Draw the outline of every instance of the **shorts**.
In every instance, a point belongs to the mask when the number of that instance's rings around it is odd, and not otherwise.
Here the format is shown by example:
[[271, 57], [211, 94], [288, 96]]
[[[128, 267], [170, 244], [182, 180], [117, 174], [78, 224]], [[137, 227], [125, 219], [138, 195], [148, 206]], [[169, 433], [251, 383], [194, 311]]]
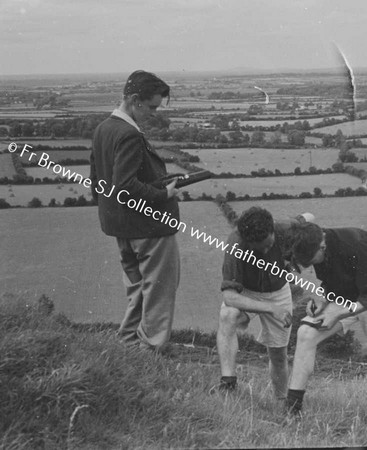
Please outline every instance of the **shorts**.
[[[292, 327], [284, 328], [284, 323], [274, 318], [271, 314], [265, 313], [260, 313], [246, 312], [241, 309], [237, 322], [237, 326], [240, 331], [244, 331], [246, 330], [251, 319], [259, 316], [261, 327], [260, 331], [256, 339], [258, 342], [268, 347], [274, 348], [287, 347], [289, 340]], [[275, 304], [273, 305], [282, 306], [292, 315], [292, 297], [290, 287], [287, 282], [280, 290], [272, 292], [257, 292], [244, 289], [241, 293], [241, 295], [248, 296], [248, 298], [259, 301], [270, 301]]]

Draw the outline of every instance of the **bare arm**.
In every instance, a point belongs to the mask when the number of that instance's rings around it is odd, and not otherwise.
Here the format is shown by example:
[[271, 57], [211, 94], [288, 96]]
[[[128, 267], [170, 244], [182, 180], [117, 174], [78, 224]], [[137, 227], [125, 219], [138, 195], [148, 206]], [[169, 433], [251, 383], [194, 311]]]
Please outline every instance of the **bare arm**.
[[236, 308], [242, 311], [260, 313], [258, 312], [267, 313], [271, 313], [273, 309], [271, 302], [261, 302], [250, 298], [242, 294], [235, 291], [235, 290], [228, 289], [223, 291], [224, 301], [227, 306]]
[[290, 313], [284, 308], [279, 306], [274, 305], [274, 303], [270, 301], [259, 301], [249, 298], [249, 297], [230, 289], [223, 290], [224, 302], [226, 306], [236, 308], [243, 311], [247, 312], [262, 313], [266, 313], [270, 314], [275, 318], [283, 323], [284, 327], [287, 328], [291, 326], [292, 322], [292, 317]]

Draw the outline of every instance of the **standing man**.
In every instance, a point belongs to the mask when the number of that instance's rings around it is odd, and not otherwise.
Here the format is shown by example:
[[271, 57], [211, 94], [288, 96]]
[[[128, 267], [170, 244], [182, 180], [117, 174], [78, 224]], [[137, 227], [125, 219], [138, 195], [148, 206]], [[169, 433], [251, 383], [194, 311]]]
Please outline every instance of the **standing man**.
[[267, 210], [257, 207], [253, 207], [243, 212], [237, 223], [237, 229], [229, 235], [227, 250], [224, 257], [222, 290], [223, 294], [223, 301], [220, 312], [217, 339], [217, 344], [222, 376], [220, 381], [219, 390], [234, 390], [237, 384], [236, 369], [236, 357], [238, 350], [237, 323], [247, 326], [250, 320], [258, 313], [262, 328], [257, 340], [268, 348], [270, 373], [276, 399], [285, 399], [287, 391], [288, 373], [287, 348], [290, 335], [292, 318], [292, 298], [289, 284], [286, 278], [288, 273], [284, 264], [284, 239], [292, 224], [296, 225], [300, 222], [314, 217], [307, 213], [288, 223], [274, 223], [272, 216]]
[[[179, 253], [175, 235], [178, 230], [158, 219], [162, 217], [170, 217], [179, 221], [179, 211], [176, 195], [178, 191], [175, 187], [176, 180], [162, 188], [153, 187], [153, 183], [167, 174], [165, 164], [148, 142], [137, 124], [154, 114], [164, 98], [169, 98], [170, 87], [154, 74], [140, 70], [134, 72], [128, 77], [123, 93], [123, 100], [119, 108], [115, 109], [110, 117], [103, 121], [95, 130], [91, 160], [91, 176], [93, 197], [98, 205], [99, 216], [102, 229], [107, 235], [116, 237], [120, 252], [123, 271], [123, 277], [129, 303], [123, 320], [119, 329], [119, 334], [126, 345], [140, 345], [140, 348], [159, 349], [169, 340], [174, 313], [175, 297], [179, 281]], [[145, 201], [146, 209], [154, 212], [154, 218], [128, 207], [127, 203], [129, 199]]]
[[346, 333], [353, 323], [358, 321], [366, 334], [366, 314], [361, 314], [367, 307], [367, 232], [361, 229], [353, 228], [331, 228], [323, 229], [315, 224], [305, 224], [301, 227], [293, 247], [293, 257], [297, 263], [305, 267], [313, 265], [318, 279], [322, 281], [319, 294], [324, 295], [310, 301], [307, 308], [307, 316], [301, 322], [297, 335], [297, 341], [290, 385], [287, 397], [287, 408], [295, 416], [300, 416], [304, 394], [308, 379], [313, 372], [317, 345], [329, 337], [339, 332]]

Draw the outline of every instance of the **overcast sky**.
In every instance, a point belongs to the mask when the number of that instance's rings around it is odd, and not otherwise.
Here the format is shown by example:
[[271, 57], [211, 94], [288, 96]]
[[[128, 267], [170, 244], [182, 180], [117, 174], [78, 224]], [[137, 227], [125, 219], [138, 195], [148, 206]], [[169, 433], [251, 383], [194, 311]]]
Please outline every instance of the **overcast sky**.
[[332, 51], [331, 42], [336, 41], [353, 67], [367, 67], [367, 0], [0, 0], [0, 74], [92, 73], [99, 72], [130, 72], [136, 69], [155, 71], [229, 70], [240, 67], [250, 69], [305, 69], [334, 67], [339, 63]]

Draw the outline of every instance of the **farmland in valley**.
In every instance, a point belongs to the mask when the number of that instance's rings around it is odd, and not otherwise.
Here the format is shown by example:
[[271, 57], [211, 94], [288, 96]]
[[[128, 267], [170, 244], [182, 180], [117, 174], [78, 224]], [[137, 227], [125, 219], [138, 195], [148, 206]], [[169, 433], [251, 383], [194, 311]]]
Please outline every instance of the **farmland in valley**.
[[345, 136], [363, 135], [367, 135], [367, 118], [362, 120], [357, 120], [353, 122], [347, 122], [339, 124], [319, 128], [315, 131], [322, 133], [335, 135], [339, 129], [340, 129]]
[[[83, 146], [87, 148], [87, 149], [91, 148], [91, 143], [92, 143], [91, 139], [27, 139], [15, 139], [15, 142], [21, 147], [25, 144], [29, 144], [30, 146], [34, 146], [41, 145], [49, 147], [62, 147], [79, 146]], [[0, 144], [8, 145], [9, 140], [5, 141], [3, 138], [0, 142]]]
[[[37, 178], [37, 177], [42, 179], [43, 177], [56, 178], [61, 175], [56, 173], [52, 170], [52, 167], [48, 169], [41, 167], [27, 167], [26, 170], [27, 175]], [[84, 178], [89, 177], [90, 173], [90, 165], [76, 165], [68, 166], [64, 166], [66, 171], [70, 169], [72, 175], [73, 171], [74, 172], [83, 176]], [[185, 173], [188, 171], [173, 163], [166, 163], [167, 173]], [[50, 156], [53, 161], [57, 162], [60, 160], [65, 159], [65, 154], [63, 158], [62, 155], [57, 158], [53, 159], [54, 153], [57, 152], [52, 152]], [[89, 159], [90, 151], [88, 151], [88, 156], [85, 157], [85, 159]], [[73, 156], [70, 158], [78, 158], [78, 156]]]
[[240, 178], [234, 179], [211, 179], [182, 188], [182, 190], [187, 190], [194, 199], [203, 193], [210, 194], [214, 197], [218, 194], [225, 194], [229, 191], [239, 195], [261, 196], [264, 192], [266, 193], [299, 195], [303, 192], [308, 192], [313, 193], [313, 188], [318, 187], [322, 190], [323, 194], [332, 194], [340, 188], [344, 188], [351, 187], [353, 190], [361, 186], [361, 179], [345, 174], [324, 174], [322, 175], [309, 175], [295, 176], [273, 177]]
[[[59, 175], [53, 171], [52, 168], [48, 169], [41, 167], [30, 167], [26, 169], [26, 174], [35, 178], [44, 178], [42, 177], [56, 178], [62, 176], [62, 171]], [[74, 165], [72, 166], [62, 166], [67, 172], [69, 169], [71, 174], [75, 173], [80, 174], [84, 178], [89, 177], [90, 171], [90, 165]], [[71, 176], [70, 174], [70, 178], [74, 178]], [[78, 182], [79, 180], [81, 178], [78, 178]]]
[[[26, 166], [30, 162], [38, 162], [44, 152], [49, 155], [49, 161], [59, 162], [59, 161], [67, 159], [67, 158], [72, 159], [83, 159], [89, 161], [91, 153], [91, 150], [52, 150], [46, 149], [48, 150], [38, 150], [33, 152], [38, 156], [33, 156], [31, 161], [28, 160], [30, 153], [25, 153], [21, 159], [23, 165]], [[41, 176], [47, 176], [48, 170], [43, 169], [45, 174]], [[31, 169], [27, 169], [27, 172]], [[28, 174], [33, 176], [31, 173]]]
[[[311, 126], [322, 122], [323, 118], [312, 118], [302, 117], [302, 116], [297, 119], [284, 120], [278, 119], [280, 120], [267, 120], [245, 121], [240, 121], [239, 124], [241, 126], [252, 126], [267, 127], [281, 125], [285, 123], [286, 122], [289, 124], [293, 124], [298, 121], [302, 121], [307, 120]], [[335, 119], [340, 119], [344, 117], [345, 116], [334, 116]]]
[[296, 167], [300, 167], [302, 171], [309, 170], [309, 166], [314, 166], [319, 169], [328, 169], [337, 161], [339, 149], [278, 149], [256, 148], [232, 148], [230, 149], [206, 149], [198, 150], [194, 149], [184, 150], [188, 153], [199, 156], [201, 163], [194, 163], [199, 167], [212, 171], [213, 173], [230, 172], [235, 174], [242, 173], [250, 175], [251, 171], [258, 170], [262, 168], [268, 169], [273, 171], [277, 169], [284, 173], [293, 172]]
[[361, 158], [366, 158], [367, 160], [367, 148], [353, 148], [352, 147], [351, 152], [355, 153], [358, 158], [363, 159]]
[[65, 198], [69, 197], [76, 198], [83, 194], [86, 199], [91, 199], [90, 190], [77, 183], [72, 183], [68, 184], [56, 184], [24, 185], [13, 185], [9, 187], [5, 185], [0, 185], [0, 198], [4, 198], [11, 206], [27, 206], [30, 201], [35, 197], [39, 198], [44, 206], [47, 206], [52, 198], [55, 198], [56, 202], [63, 204]]

